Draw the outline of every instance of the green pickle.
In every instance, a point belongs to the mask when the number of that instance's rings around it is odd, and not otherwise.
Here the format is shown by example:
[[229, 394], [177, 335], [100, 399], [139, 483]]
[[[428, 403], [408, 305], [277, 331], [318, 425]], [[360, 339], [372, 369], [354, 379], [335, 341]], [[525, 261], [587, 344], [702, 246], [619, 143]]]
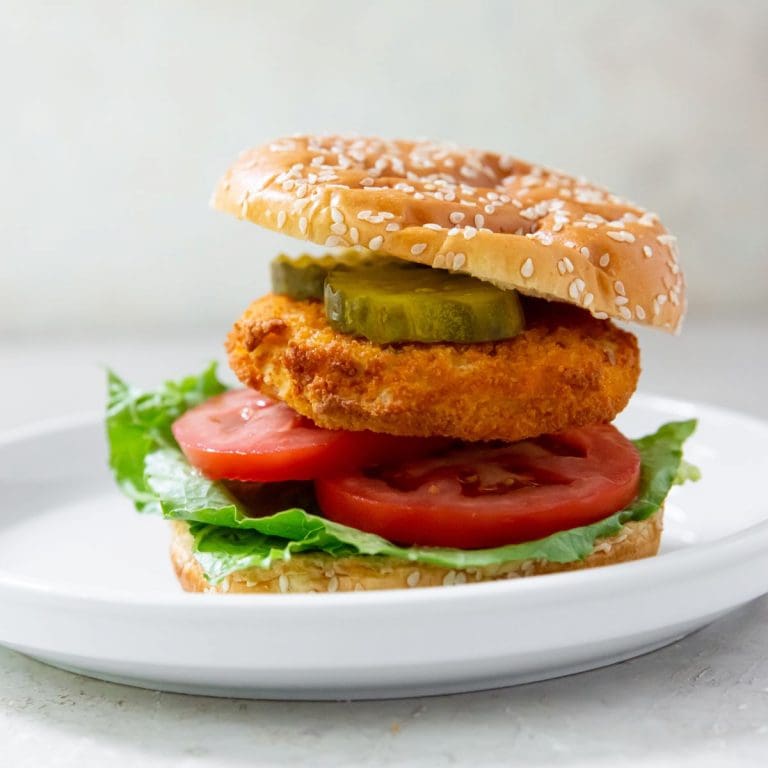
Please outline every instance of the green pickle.
[[281, 254], [271, 262], [271, 273], [272, 293], [285, 295], [298, 300], [323, 299], [325, 278], [331, 269], [343, 265], [360, 265], [368, 257], [354, 251], [348, 251], [338, 256], [327, 254], [317, 257], [306, 254], [294, 258]]
[[337, 331], [366, 338], [377, 344], [404, 342], [441, 342], [470, 343], [505, 339], [515, 336], [524, 329], [524, 315], [518, 294], [512, 290], [503, 290], [473, 277], [392, 259], [384, 261], [380, 259], [360, 265], [346, 265], [331, 270], [326, 276], [324, 294], [326, 315], [331, 326]]

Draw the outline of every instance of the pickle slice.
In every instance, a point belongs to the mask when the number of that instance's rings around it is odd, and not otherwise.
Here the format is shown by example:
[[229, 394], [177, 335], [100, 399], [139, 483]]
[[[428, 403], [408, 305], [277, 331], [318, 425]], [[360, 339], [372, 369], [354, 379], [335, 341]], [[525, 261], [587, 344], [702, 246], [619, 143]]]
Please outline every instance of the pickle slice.
[[404, 262], [378, 260], [363, 266], [334, 269], [326, 276], [324, 297], [326, 314], [331, 326], [340, 332], [364, 337], [377, 344], [411, 341], [468, 343], [506, 339], [514, 336], [524, 329], [524, 316], [518, 294], [511, 290], [503, 290], [473, 277]]
[[317, 256], [303, 254], [294, 258], [281, 254], [270, 263], [272, 293], [285, 295], [298, 300], [323, 299], [324, 283], [326, 276], [331, 269], [343, 265], [357, 266], [370, 257], [351, 250], [336, 256], [328, 254]]

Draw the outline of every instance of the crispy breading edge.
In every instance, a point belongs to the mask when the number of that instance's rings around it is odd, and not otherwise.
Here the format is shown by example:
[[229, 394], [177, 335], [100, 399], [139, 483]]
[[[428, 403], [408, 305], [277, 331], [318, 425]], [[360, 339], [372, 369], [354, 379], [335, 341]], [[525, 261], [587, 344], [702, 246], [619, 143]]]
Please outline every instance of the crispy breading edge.
[[235, 324], [227, 340], [230, 365], [241, 382], [281, 400], [322, 427], [421, 436], [443, 435], [473, 441], [498, 439], [512, 441], [567, 428], [611, 421], [625, 407], [637, 384], [640, 369], [637, 339], [608, 321], [597, 320], [578, 309], [553, 304], [533, 316], [526, 331], [509, 340], [468, 345], [408, 343], [383, 346], [338, 333], [328, 326], [321, 303], [268, 295], [253, 302]]

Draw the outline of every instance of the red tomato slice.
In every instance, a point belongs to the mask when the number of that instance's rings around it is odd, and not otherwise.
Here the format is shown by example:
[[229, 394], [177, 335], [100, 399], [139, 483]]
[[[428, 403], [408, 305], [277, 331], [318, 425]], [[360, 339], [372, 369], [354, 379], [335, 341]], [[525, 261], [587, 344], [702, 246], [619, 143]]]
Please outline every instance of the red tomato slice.
[[188, 411], [172, 425], [173, 434], [190, 463], [210, 478], [265, 482], [312, 479], [398, 459], [402, 456], [413, 458], [426, 455], [445, 444], [446, 440], [399, 437], [372, 433], [322, 429], [287, 406], [254, 390], [232, 390], [215, 397]]
[[400, 544], [478, 549], [534, 540], [555, 532], [595, 522], [623, 508], [636, 497], [640, 476], [640, 457], [633, 444], [611, 425], [597, 425], [501, 446], [476, 445], [457, 448], [441, 456], [401, 463], [394, 467], [358, 472], [316, 482], [317, 499], [326, 518], [376, 534]]

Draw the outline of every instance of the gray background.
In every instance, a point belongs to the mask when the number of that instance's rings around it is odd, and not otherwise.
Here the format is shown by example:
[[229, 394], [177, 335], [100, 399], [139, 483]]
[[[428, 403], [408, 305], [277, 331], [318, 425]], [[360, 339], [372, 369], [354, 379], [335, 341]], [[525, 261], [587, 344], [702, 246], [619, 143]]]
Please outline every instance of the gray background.
[[280, 248], [299, 250], [301, 245], [207, 209], [208, 196], [218, 176], [241, 148], [296, 131], [339, 131], [442, 138], [505, 151], [587, 176], [658, 212], [678, 238], [690, 289], [692, 316], [764, 313], [768, 296], [768, 254], [762, 229], [768, 196], [768, 2], [468, 2], [400, 0], [389, 2], [132, 2], [46, 4], [0, 0], [0, 112], [0, 335], [52, 337], [197, 329], [223, 332], [245, 304], [266, 288], [266, 262]]

